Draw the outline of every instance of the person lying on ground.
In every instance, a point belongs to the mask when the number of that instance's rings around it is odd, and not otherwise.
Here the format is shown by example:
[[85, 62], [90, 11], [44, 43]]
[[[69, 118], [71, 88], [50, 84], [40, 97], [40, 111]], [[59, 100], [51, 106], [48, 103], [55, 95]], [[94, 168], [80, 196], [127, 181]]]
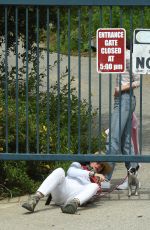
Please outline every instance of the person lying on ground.
[[72, 214], [76, 213], [78, 207], [89, 201], [92, 197], [98, 193], [100, 189], [100, 184], [105, 181], [105, 176], [99, 172], [103, 171], [104, 175], [111, 171], [111, 168], [108, 163], [104, 162], [90, 162], [89, 164], [83, 165], [78, 162], [73, 162], [70, 166], [67, 172], [66, 177], [63, 168], [58, 168], [53, 171], [43, 182], [34, 195], [30, 197], [28, 201], [22, 204], [22, 207], [26, 209], [31, 212], [33, 212], [40, 199], [46, 196], [51, 195], [52, 200], [55, 204], [60, 206], [63, 213], [67, 213]]

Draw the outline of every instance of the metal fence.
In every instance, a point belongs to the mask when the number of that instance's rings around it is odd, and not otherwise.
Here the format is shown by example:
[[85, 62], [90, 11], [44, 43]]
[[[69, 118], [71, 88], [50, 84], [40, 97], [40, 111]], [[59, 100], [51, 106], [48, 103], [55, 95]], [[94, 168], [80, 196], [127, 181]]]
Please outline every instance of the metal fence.
[[132, 42], [133, 30], [136, 28], [149, 28], [150, 24], [150, 20], [147, 16], [150, 11], [148, 0], [124, 1], [119, 0], [113, 1], [87, 1], [82, 0], [78, 1], [49, 0], [27, 1], [19, 0], [13, 1], [1, 0], [0, 5], [0, 23], [1, 27], [0, 38], [0, 57], [1, 61], [0, 68], [1, 75], [0, 80], [0, 116], [0, 132], [1, 136], [0, 141], [0, 160], [68, 160], [89, 161], [94, 160], [123, 162], [124, 161], [150, 162], [149, 151], [148, 147], [143, 151], [143, 82], [144, 76], [141, 75], [137, 103], [139, 103], [139, 155], [131, 156], [126, 156], [120, 155], [110, 156], [92, 155], [96, 151], [105, 150], [105, 138], [104, 130], [109, 127], [109, 151], [111, 151], [111, 116], [113, 108], [113, 88], [116, 75], [109, 74], [108, 76], [96, 73], [96, 65], [95, 54], [92, 49], [92, 40], [97, 28], [125, 28], [127, 32], [127, 36]]

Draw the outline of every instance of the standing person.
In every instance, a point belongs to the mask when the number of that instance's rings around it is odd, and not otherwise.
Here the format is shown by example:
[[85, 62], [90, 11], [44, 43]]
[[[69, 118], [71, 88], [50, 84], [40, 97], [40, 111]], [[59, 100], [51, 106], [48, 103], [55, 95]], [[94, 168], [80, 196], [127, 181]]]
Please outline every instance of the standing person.
[[[126, 58], [126, 72], [119, 75], [117, 75], [116, 84], [114, 95], [114, 109], [112, 114], [111, 127], [111, 151], [109, 151], [109, 134], [107, 138], [106, 149], [106, 154], [108, 155], [112, 154], [113, 155], [120, 154], [120, 138], [121, 140], [121, 151], [123, 155], [130, 155], [128, 154], [134, 155], [135, 153], [133, 148], [133, 144], [130, 141], [130, 132], [131, 122], [130, 109], [131, 111], [131, 116], [133, 112], [134, 112], [136, 104], [136, 99], [134, 93], [134, 89], [140, 86], [140, 75], [135, 75], [130, 73], [130, 43], [131, 42], [127, 41]], [[135, 168], [138, 164], [136, 163], [125, 162], [125, 167], [126, 165], [127, 170], [131, 167]], [[124, 181], [126, 182], [122, 184], [117, 188], [120, 189], [126, 189], [128, 186], [128, 181]], [[121, 129], [119, 132], [120, 107], [121, 109]], [[113, 169], [112, 171], [107, 177], [110, 181], [113, 173]], [[120, 92], [119, 93], [120, 88], [119, 85], [120, 83], [120, 76], [121, 78], [121, 95], [119, 98]], [[115, 167], [115, 163], [111, 163], [111, 164], [113, 168]], [[130, 77], [132, 82], [131, 87], [130, 86]], [[107, 182], [109, 185], [110, 187], [110, 182]], [[119, 103], [120, 99], [121, 103]], [[119, 136], [121, 133], [121, 137]], [[130, 102], [131, 99], [131, 104]], [[130, 144], [131, 143], [131, 147]]]
[[30, 198], [28, 202], [26, 202], [21, 206], [31, 212], [33, 212], [40, 199], [43, 197], [51, 194], [52, 199], [56, 204], [60, 206], [63, 213], [73, 214], [77, 211], [77, 207], [88, 201], [95, 195], [97, 194], [100, 189], [100, 183], [105, 180], [105, 176], [99, 173], [101, 171], [106, 174], [110, 172], [111, 168], [108, 163], [92, 162], [86, 165], [82, 165], [77, 162], [73, 162], [70, 166], [67, 172], [67, 176], [65, 178], [65, 173], [62, 168], [58, 168], [51, 173], [44, 181], [38, 189], [36, 193]]

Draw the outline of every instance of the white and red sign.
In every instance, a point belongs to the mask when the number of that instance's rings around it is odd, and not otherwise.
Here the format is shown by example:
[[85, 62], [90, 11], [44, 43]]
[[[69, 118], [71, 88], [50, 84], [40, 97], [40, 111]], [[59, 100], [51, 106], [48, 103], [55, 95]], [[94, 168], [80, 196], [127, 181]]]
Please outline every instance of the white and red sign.
[[100, 73], [121, 73], [125, 72], [126, 66], [126, 61], [125, 57], [126, 49], [126, 33], [125, 29], [121, 28], [101, 28], [97, 30], [96, 38], [97, 46], [97, 72]]

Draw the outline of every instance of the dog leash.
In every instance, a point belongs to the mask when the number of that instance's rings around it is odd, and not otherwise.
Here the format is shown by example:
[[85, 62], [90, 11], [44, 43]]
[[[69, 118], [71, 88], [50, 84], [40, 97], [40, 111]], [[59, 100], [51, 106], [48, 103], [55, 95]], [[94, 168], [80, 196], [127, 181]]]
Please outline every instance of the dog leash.
[[[106, 192], [100, 193], [102, 192], [100, 192], [93, 197], [96, 198], [104, 197], [109, 194], [113, 192], [115, 190], [122, 184], [123, 184], [126, 179], [127, 179], [128, 175], [126, 177], [121, 180], [118, 184], [108, 191]], [[102, 190], [102, 189], [101, 188], [101, 190]]]

